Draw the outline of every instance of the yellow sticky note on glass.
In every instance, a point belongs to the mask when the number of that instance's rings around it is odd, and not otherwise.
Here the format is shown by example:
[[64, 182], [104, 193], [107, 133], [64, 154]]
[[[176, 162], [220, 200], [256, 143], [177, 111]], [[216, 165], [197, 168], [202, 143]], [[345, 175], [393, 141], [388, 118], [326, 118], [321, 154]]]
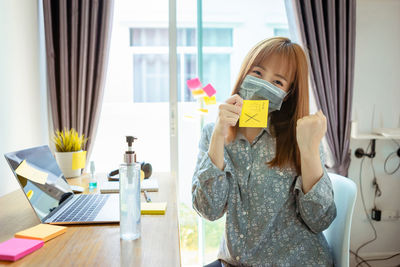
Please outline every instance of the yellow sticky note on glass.
[[18, 167], [15, 171], [17, 174], [27, 179], [37, 183], [42, 184], [44, 185], [46, 182], [48, 177], [48, 173], [38, 170], [31, 166], [24, 160]]
[[17, 238], [22, 238], [33, 239], [42, 240], [45, 242], [58, 236], [66, 232], [67, 228], [67, 227], [62, 226], [58, 226], [47, 224], [40, 224], [35, 226], [19, 232], [15, 234], [16, 239]]
[[204, 101], [206, 105], [211, 105], [216, 104], [216, 96], [214, 95], [210, 97], [206, 96], [203, 97]]
[[72, 159], [72, 169], [75, 170], [84, 168], [86, 163], [86, 151], [82, 151], [74, 153], [73, 152]]
[[208, 113], [208, 109], [196, 109], [198, 110], [200, 114], [207, 114]]
[[239, 121], [239, 127], [250, 127], [265, 128], [267, 127], [268, 113], [269, 100], [244, 100], [241, 115]]
[[204, 89], [195, 89], [197, 90], [192, 90], [191, 92], [193, 96], [201, 96], [205, 94], [203, 90]]

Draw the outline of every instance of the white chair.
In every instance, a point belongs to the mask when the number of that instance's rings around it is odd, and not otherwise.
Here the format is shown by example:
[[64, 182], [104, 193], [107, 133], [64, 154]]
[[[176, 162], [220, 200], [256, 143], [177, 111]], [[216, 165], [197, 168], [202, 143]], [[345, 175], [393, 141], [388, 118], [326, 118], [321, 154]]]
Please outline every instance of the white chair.
[[323, 232], [331, 248], [332, 248], [335, 266], [344, 267], [350, 266], [349, 265], [350, 233], [351, 223], [357, 192], [356, 184], [349, 178], [333, 173], [328, 173], [332, 183], [334, 194], [334, 199], [337, 211], [337, 215], [335, 219], [328, 228]]

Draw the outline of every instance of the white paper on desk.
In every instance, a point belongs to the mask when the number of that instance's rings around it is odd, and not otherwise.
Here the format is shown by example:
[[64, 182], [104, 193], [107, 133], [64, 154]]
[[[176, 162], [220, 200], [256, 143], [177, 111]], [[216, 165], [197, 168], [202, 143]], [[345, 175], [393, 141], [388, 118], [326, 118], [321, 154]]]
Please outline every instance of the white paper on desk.
[[[103, 193], [119, 193], [119, 182], [117, 181], [106, 181], [100, 184], [100, 192]], [[148, 178], [150, 179], [145, 179], [141, 181], [141, 191], [145, 190], [149, 192], [157, 192], [159, 188], [157, 179], [152, 178]]]

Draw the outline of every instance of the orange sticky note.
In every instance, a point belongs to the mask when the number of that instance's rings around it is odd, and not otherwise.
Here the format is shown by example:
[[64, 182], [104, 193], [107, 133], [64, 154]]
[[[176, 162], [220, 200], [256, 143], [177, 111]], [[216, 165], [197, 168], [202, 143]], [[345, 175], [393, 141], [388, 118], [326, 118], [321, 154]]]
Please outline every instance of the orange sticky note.
[[267, 127], [268, 113], [269, 100], [244, 100], [243, 103], [241, 114], [239, 121], [239, 127], [250, 127], [265, 128]]
[[40, 224], [35, 226], [19, 232], [15, 234], [16, 239], [17, 238], [21, 238], [32, 239], [42, 240], [45, 242], [54, 238], [66, 232], [67, 228], [67, 227], [53, 225], [47, 224]]
[[206, 96], [203, 97], [204, 101], [206, 105], [211, 105], [216, 104], [216, 96], [214, 95], [210, 97]]
[[86, 160], [86, 151], [82, 151], [74, 153], [73, 152], [72, 159], [72, 169], [75, 170], [85, 168]]

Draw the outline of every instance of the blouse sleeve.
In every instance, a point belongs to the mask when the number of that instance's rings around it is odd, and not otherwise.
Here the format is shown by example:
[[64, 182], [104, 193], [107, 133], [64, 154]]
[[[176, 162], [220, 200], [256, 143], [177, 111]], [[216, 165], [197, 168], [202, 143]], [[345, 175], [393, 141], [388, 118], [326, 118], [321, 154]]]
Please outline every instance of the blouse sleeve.
[[199, 152], [196, 166], [192, 181], [192, 205], [199, 215], [211, 221], [216, 220], [221, 217], [226, 212], [228, 195], [229, 195], [229, 186], [228, 177], [231, 177], [233, 168], [232, 167], [232, 163], [225, 153], [224, 159], [225, 165], [224, 170], [220, 170], [211, 160], [208, 154], [210, 139], [213, 129], [213, 124], [207, 124], [203, 130], [199, 145]]
[[305, 195], [302, 189], [302, 177], [298, 175], [294, 188], [294, 193], [296, 197], [296, 210], [304, 222], [312, 232], [317, 233], [321, 232], [328, 228], [336, 216], [336, 207], [334, 201], [334, 195], [331, 182], [325, 167], [325, 158], [320, 146], [320, 155], [323, 171], [323, 175], [318, 182], [314, 184], [312, 188]]

